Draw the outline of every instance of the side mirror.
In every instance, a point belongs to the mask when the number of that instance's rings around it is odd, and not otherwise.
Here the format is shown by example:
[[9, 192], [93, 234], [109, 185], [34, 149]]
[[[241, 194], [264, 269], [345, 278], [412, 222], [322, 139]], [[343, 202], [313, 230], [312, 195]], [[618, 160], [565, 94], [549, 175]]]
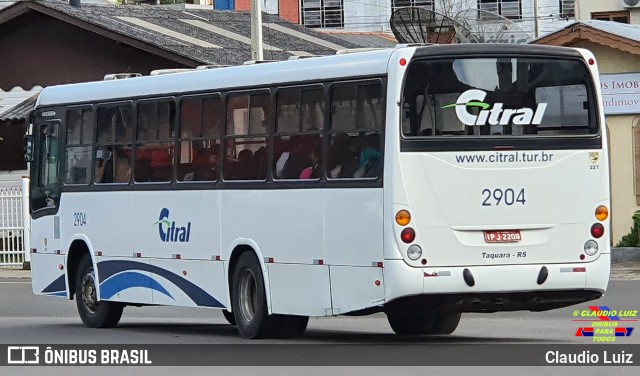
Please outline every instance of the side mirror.
[[26, 135], [25, 138], [24, 154], [24, 158], [26, 162], [33, 162], [34, 158], [33, 153], [33, 136], [31, 135]]

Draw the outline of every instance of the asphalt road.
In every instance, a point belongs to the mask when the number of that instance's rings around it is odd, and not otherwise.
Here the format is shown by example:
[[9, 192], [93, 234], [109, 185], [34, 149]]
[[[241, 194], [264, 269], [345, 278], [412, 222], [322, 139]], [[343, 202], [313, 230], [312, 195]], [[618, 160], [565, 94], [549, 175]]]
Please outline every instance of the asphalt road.
[[[247, 343], [237, 335], [235, 328], [227, 324], [218, 310], [166, 307], [126, 307], [121, 321], [117, 328], [96, 331], [84, 327], [76, 312], [75, 302], [55, 297], [34, 296], [31, 292], [30, 282], [23, 280], [6, 280], [0, 280], [0, 343], [33, 343], [38, 344], [57, 343], [100, 344], [173, 343], [188, 344]], [[464, 314], [457, 330], [450, 336], [414, 338], [410, 342], [481, 343], [584, 343], [592, 339], [574, 336], [576, 329], [586, 323], [574, 322], [573, 312], [585, 310], [591, 305], [605, 305], [616, 310], [640, 310], [640, 281], [612, 281], [606, 296], [597, 301], [545, 312], [530, 312], [524, 311], [488, 314]], [[391, 330], [383, 313], [370, 316], [356, 317], [311, 318], [305, 337], [296, 340], [259, 341], [283, 343], [406, 343], [407, 339], [395, 336]], [[616, 343], [631, 343], [640, 344], [640, 332], [628, 337], [618, 337]], [[639, 322], [631, 322], [637, 328]]]
[[[0, 283], [0, 344], [245, 344], [249, 342], [239, 338], [234, 327], [227, 324], [219, 311], [168, 307], [127, 307], [119, 326], [113, 329], [90, 329], [83, 326], [75, 309], [75, 302], [53, 297], [33, 296], [29, 281], [4, 279]], [[282, 341], [271, 340], [257, 341], [262, 344], [276, 343], [281, 344], [437, 344], [442, 346], [476, 344], [593, 344], [592, 338], [574, 336], [578, 327], [591, 325], [589, 323], [575, 322], [574, 311], [587, 310], [589, 305], [605, 305], [617, 310], [640, 310], [640, 281], [611, 281], [607, 295], [596, 302], [545, 312], [518, 312], [483, 314], [464, 314], [460, 325], [452, 336], [402, 338], [394, 335], [383, 314], [361, 317], [339, 317], [311, 319], [304, 338]], [[290, 367], [266, 367], [266, 374], [280, 375], [284, 373], [317, 375], [329, 372], [335, 373], [335, 368]], [[553, 374], [571, 375], [600, 374], [606, 372], [606, 367], [572, 368], [555, 368]], [[475, 374], [485, 375], [514, 374], [490, 368], [457, 368], [460, 372], [450, 372], [455, 369], [447, 366], [446, 372], [450, 374], [467, 374], [470, 369]], [[640, 322], [625, 322], [636, 330], [630, 337], [616, 337], [616, 344], [640, 344]], [[352, 374], [383, 375], [382, 368], [358, 368], [358, 373], [352, 368], [341, 368], [341, 373]], [[215, 374], [245, 374], [244, 370], [255, 370], [255, 368], [215, 367]], [[211, 374], [209, 367], [183, 367], [179, 372], [181, 376], [191, 374]], [[393, 372], [404, 375], [423, 374], [425, 367], [395, 367]], [[540, 367], [519, 367], [517, 372], [526, 375], [549, 374]], [[145, 375], [148, 371], [120, 367], [117, 374]], [[98, 375], [103, 373], [98, 367], [88, 368], [75, 367], [73, 371]], [[637, 375], [637, 367], [619, 369], [615, 375]], [[145, 369], [157, 369], [152, 374], [175, 374], [170, 367], [160, 369], [153, 367]], [[52, 368], [47, 375], [70, 374], [59, 368]], [[6, 368], [20, 370], [19, 375], [30, 375], [26, 368]], [[637, 354], [636, 364], [640, 364], [640, 354]]]

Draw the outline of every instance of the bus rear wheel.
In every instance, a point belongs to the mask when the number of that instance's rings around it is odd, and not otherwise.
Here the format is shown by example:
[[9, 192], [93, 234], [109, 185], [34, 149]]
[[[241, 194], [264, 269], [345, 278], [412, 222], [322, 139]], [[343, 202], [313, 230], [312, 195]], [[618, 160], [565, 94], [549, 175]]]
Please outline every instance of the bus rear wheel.
[[430, 334], [449, 334], [453, 333], [456, 329], [460, 321], [461, 316], [461, 312], [441, 312], [437, 313]]
[[430, 310], [431, 311], [408, 312], [392, 311], [386, 312], [388, 321], [393, 331], [399, 335], [423, 335], [450, 334], [457, 328], [461, 315], [459, 312], [442, 312]]
[[246, 251], [239, 258], [234, 271], [231, 290], [233, 314], [240, 336], [247, 339], [268, 338], [290, 338], [302, 335], [306, 329], [309, 317], [301, 316], [279, 315], [269, 315], [267, 308], [264, 281], [261, 266], [255, 254]]
[[249, 252], [244, 252], [239, 258], [233, 273], [232, 286], [232, 310], [239, 333], [242, 338], [252, 339], [269, 337], [270, 332], [276, 323], [276, 318], [269, 316], [266, 303], [265, 289], [261, 266], [258, 260], [254, 254]]
[[87, 254], [82, 257], [79, 265], [76, 278], [75, 298], [78, 311], [81, 319], [86, 326], [92, 328], [108, 328], [116, 326], [122, 316], [124, 304], [116, 302], [99, 301], [97, 298], [97, 291], [95, 274], [92, 262], [90, 256]]

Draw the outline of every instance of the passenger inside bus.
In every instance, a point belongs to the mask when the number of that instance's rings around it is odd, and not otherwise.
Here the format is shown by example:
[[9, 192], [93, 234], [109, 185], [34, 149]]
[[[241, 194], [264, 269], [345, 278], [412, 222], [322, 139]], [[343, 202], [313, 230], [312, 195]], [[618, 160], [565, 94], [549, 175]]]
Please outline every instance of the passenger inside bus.
[[353, 149], [351, 138], [348, 134], [344, 133], [334, 134], [332, 143], [329, 149], [328, 158], [329, 178], [345, 178], [352, 177], [357, 169], [359, 164], [356, 158], [356, 154]]
[[[192, 174], [192, 180], [198, 181], [213, 181], [217, 180], [219, 167], [219, 146], [214, 144], [214, 147], [210, 149], [206, 149], [200, 152], [200, 154], [194, 157], [194, 161], [193, 163], [196, 169]], [[191, 179], [184, 179], [187, 180], [191, 180]]]
[[319, 141], [314, 144], [310, 156], [311, 165], [303, 169], [300, 175], [300, 179], [320, 179], [320, 169], [322, 153], [322, 145]]

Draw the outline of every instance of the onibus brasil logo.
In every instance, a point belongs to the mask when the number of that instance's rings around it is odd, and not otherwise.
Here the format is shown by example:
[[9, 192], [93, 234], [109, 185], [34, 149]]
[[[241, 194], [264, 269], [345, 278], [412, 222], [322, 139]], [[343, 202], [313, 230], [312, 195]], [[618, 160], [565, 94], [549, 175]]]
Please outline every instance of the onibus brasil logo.
[[590, 326], [584, 327], [579, 327], [575, 333], [576, 337], [592, 337], [594, 342], [615, 342], [617, 337], [630, 337], [634, 331], [634, 327], [628, 327], [623, 325], [626, 323], [638, 323], [638, 310], [618, 310], [612, 309], [607, 306], [589, 306], [587, 310], [573, 310], [573, 316], [576, 317], [573, 322], [585, 322], [590, 324]]
[[169, 209], [163, 208], [160, 213], [158, 221], [153, 224], [158, 226], [158, 228], [160, 239], [164, 242], [189, 242], [191, 226], [191, 222], [187, 222], [186, 226], [180, 226], [176, 224], [176, 222], [169, 219]]
[[[490, 104], [483, 102], [487, 94], [484, 90], [471, 89], [462, 93], [455, 103], [443, 106], [442, 109], [455, 107], [456, 114], [460, 121], [466, 125], [506, 125], [510, 124], [525, 125], [540, 125], [548, 103], [539, 103], [535, 110], [525, 107], [518, 109], [504, 109], [504, 104], [499, 102], [493, 104], [493, 108]], [[469, 108], [482, 108], [477, 115], [470, 113]]]

